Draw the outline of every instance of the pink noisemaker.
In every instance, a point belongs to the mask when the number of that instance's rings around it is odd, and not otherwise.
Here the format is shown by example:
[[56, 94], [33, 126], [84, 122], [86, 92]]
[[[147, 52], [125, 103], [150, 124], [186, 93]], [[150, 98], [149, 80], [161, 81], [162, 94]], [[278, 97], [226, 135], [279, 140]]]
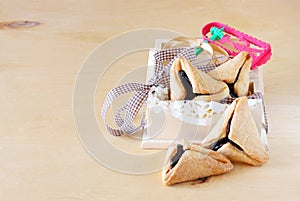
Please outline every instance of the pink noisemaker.
[[239, 52], [244, 51], [248, 51], [252, 59], [252, 64], [251, 68], [252, 70], [261, 65], [266, 63], [270, 58], [272, 54], [271, 52], [271, 48], [270, 44], [262, 41], [246, 34], [239, 31], [233, 28], [219, 22], [212, 22], [205, 25], [202, 29], [202, 33], [203, 39], [209, 42], [217, 45], [221, 47], [227, 51], [230, 56], [236, 56]]

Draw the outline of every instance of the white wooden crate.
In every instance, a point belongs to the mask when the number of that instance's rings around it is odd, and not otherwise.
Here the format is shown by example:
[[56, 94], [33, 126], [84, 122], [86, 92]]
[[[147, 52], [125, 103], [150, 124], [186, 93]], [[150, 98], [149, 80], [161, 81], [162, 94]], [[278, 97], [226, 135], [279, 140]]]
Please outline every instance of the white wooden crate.
[[[208, 133], [210, 129], [214, 126], [221, 116], [228, 105], [215, 102], [191, 101], [163, 101], [149, 97], [146, 112], [147, 125], [143, 134], [142, 147], [147, 148], [161, 149], [166, 148], [173, 142], [182, 140], [191, 141], [198, 144]], [[262, 140], [266, 146], [266, 133], [264, 125], [263, 110], [262, 100], [249, 99], [248, 102], [257, 127], [261, 132]], [[162, 44], [169, 39], [158, 39], [155, 43], [156, 49], [149, 50], [147, 77], [147, 82], [153, 75], [154, 71], [155, 61], [153, 56], [156, 50], [157, 49], [161, 49]], [[255, 92], [263, 92], [263, 77], [261, 68], [257, 68], [250, 72], [250, 82], [253, 82]]]

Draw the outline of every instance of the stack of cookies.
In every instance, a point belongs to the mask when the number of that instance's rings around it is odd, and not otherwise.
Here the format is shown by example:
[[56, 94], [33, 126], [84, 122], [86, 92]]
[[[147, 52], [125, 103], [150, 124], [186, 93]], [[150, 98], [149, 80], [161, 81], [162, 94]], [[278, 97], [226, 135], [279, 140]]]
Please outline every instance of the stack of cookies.
[[253, 93], [249, 86], [249, 74], [252, 60], [248, 52], [242, 51], [239, 54], [208, 73], [203, 72], [195, 68], [188, 60], [183, 57], [179, 57], [174, 61], [170, 70], [170, 100], [192, 100], [215, 101], [220, 101], [226, 98], [236, 98], [227, 108], [217, 123], [214, 127], [203, 140], [201, 144], [190, 144], [186, 143], [174, 145], [170, 148], [162, 174], [162, 179], [164, 184], [169, 185], [186, 181], [203, 180], [210, 176], [222, 174], [230, 171], [233, 167], [232, 162], [236, 162], [245, 163], [254, 166], [260, 166], [268, 161], [268, 156], [264, 146], [261, 141], [259, 132], [250, 111], [247, 96]]

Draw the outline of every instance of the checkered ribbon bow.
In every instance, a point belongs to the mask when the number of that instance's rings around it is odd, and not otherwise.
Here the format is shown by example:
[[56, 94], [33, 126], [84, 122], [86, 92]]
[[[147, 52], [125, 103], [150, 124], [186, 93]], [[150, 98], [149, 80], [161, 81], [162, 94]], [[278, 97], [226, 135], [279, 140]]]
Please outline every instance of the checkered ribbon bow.
[[[146, 84], [138, 83], [126, 83], [116, 87], [110, 90], [104, 102], [102, 109], [101, 115], [103, 119], [107, 129], [111, 135], [116, 136], [121, 136], [125, 134], [130, 135], [135, 133], [145, 127], [145, 107], [149, 92], [153, 86], [161, 86], [169, 88], [169, 70], [173, 62], [177, 57], [182, 56], [191, 61], [196, 68], [205, 72], [215, 69], [218, 66], [214, 64], [205, 65], [201, 65], [196, 62], [195, 48], [174, 48], [170, 49], [160, 50], [154, 54], [155, 62], [154, 74], [152, 78]], [[108, 109], [113, 102], [115, 100], [120, 96], [127, 93], [131, 93], [132, 92], [136, 93], [129, 99], [125, 105], [118, 109], [114, 116], [114, 120], [118, 128], [113, 128], [108, 125], [106, 121], [106, 114]], [[132, 124], [135, 118], [141, 109], [142, 117], [140, 123], [137, 127]], [[262, 94], [259, 92], [248, 96], [249, 99], [263, 99]], [[221, 101], [221, 103], [231, 103], [235, 98], [226, 98]], [[265, 111], [265, 116], [266, 132], [268, 129], [266, 115]], [[167, 61], [169, 62], [167, 66], [162, 65], [164, 64], [162, 63]]]

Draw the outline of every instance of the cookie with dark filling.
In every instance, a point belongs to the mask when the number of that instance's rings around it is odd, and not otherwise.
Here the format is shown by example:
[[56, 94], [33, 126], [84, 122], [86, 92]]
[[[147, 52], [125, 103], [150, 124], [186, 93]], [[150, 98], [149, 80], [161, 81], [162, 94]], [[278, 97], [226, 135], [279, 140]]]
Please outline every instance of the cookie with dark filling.
[[196, 98], [207, 101], [219, 101], [229, 96], [229, 88], [224, 82], [216, 80], [205, 73], [201, 71], [196, 69], [188, 60], [183, 57], [179, 57], [174, 61], [170, 71], [170, 86], [171, 100], [191, 100]]
[[252, 64], [252, 59], [249, 54], [248, 52], [243, 51], [233, 58], [234, 59], [229, 60], [210, 72], [208, 72], [208, 76], [209, 75], [215, 79], [227, 83], [228, 86], [230, 90], [230, 95], [235, 98], [238, 97], [247, 96], [249, 92], [249, 76], [250, 68]]
[[200, 179], [203, 180], [210, 176], [222, 174], [230, 171], [233, 167], [232, 163], [228, 159], [222, 155], [216, 152], [202, 147], [198, 145], [184, 144], [185, 145], [178, 144], [180, 145], [173, 146], [169, 148], [169, 154], [167, 154], [166, 163], [162, 173], [162, 180], [165, 185], [174, 185], [172, 184], [188, 181], [192, 181]]
[[242, 97], [237, 99], [225, 110], [224, 115], [210, 132], [206, 138], [202, 141], [202, 145], [207, 148], [209, 148], [222, 154], [232, 161], [241, 162], [256, 166], [262, 165], [268, 161], [268, 156], [262, 143], [260, 137], [259, 133], [253, 118], [251, 114], [250, 109], [248, 105], [248, 101], [247, 97]]

